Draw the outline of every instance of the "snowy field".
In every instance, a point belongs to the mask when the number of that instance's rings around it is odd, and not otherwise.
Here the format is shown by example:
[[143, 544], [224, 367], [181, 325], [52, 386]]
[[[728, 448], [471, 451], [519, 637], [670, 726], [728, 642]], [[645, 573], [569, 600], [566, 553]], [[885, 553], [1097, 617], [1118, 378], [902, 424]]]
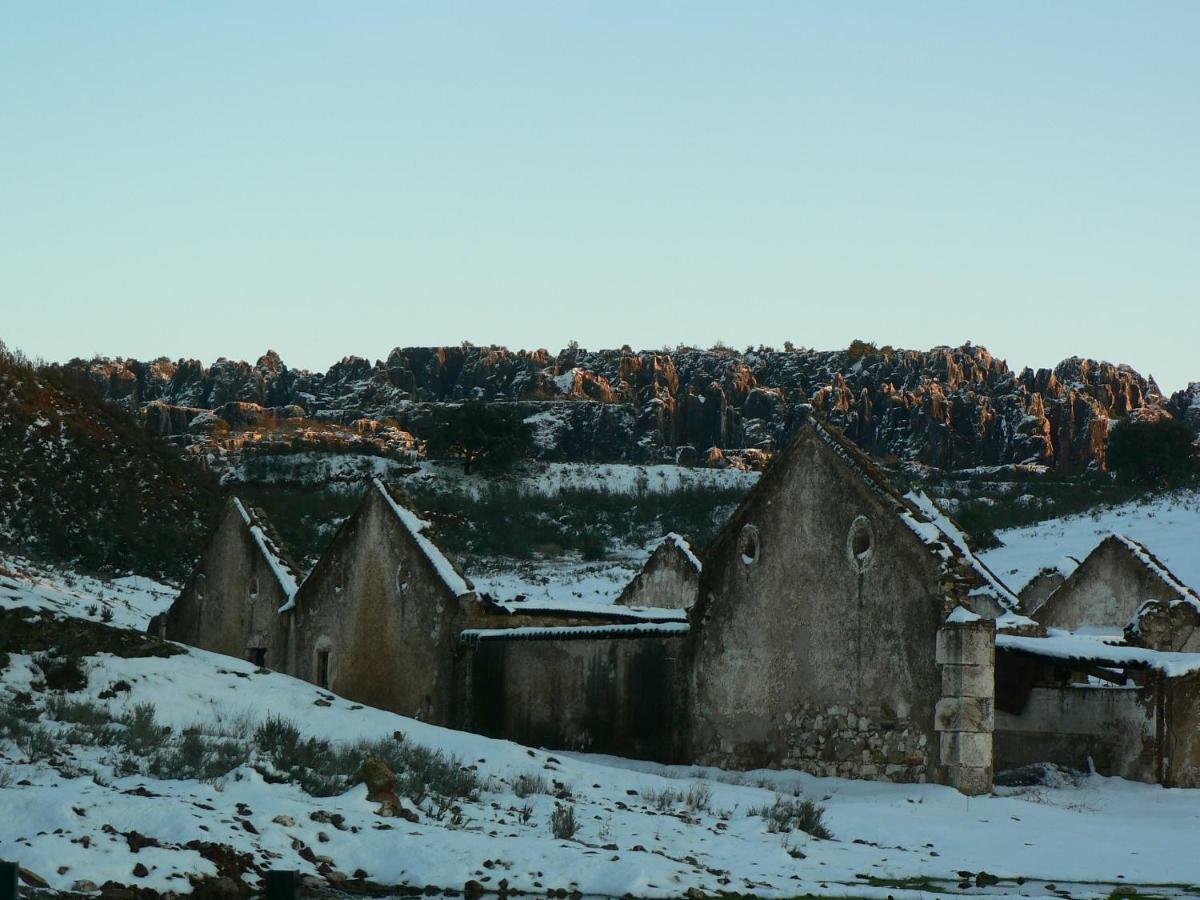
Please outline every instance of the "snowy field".
[[1020, 590], [1042, 567], [1055, 566], [1066, 556], [1081, 560], [1108, 534], [1118, 532], [1143, 543], [1187, 585], [1200, 589], [1200, 495], [1192, 491], [1180, 491], [1146, 502], [1135, 502], [1097, 510], [1090, 513], [1049, 520], [1035, 525], [997, 532], [1004, 546], [978, 554], [1013, 590]]
[[[1094, 777], [969, 799], [944, 786], [887, 784], [815, 778], [792, 772], [734, 773], [546, 751], [452, 731], [353, 704], [305, 683], [201, 650], [175, 656], [131, 659], [102, 655], [85, 658], [86, 687], [65, 697], [86, 701], [118, 721], [140, 704], [150, 704], [174, 742], [189, 728], [243, 742], [268, 715], [288, 716], [308, 735], [343, 743], [362, 738], [403, 741], [451, 753], [478, 777], [478, 791], [448, 807], [434, 798], [402, 797], [417, 821], [379, 816], [361, 784], [329, 798], [310, 796], [293, 783], [268, 783], [272, 765], [253, 753], [228, 773], [204, 782], [127, 774], [110, 747], [72, 745], [65, 722], [53, 721], [48, 706], [62, 700], [40, 686], [39, 660], [14, 652], [0, 680], [0, 702], [28, 691], [42, 726], [57, 737], [50, 752], [31, 753], [14, 743], [0, 740], [0, 858], [13, 859], [57, 889], [110, 880], [160, 890], [188, 890], [188, 875], [213, 875], [218, 870], [199, 848], [212, 841], [251, 855], [257, 866], [368, 880], [377, 884], [463, 888], [467, 882], [537, 893], [559, 888], [595, 895], [680, 896], [690, 889], [779, 897], [806, 894], [895, 898], [968, 893], [996, 895], [1107, 897], [1117, 885], [1137, 885], [1158, 895], [1181, 895], [1200, 882], [1200, 857], [1192, 851], [1200, 824], [1200, 793]], [[83, 616], [113, 587], [78, 578], [71, 587], [7, 561], [0, 606]], [[821, 803], [832, 840], [769, 829], [767, 817], [752, 813], [798, 797]], [[123, 596], [130, 619], [143, 621], [163, 603], [159, 591], [130, 588]], [[579, 829], [571, 840], [553, 837], [550, 821], [557, 808], [574, 812]]]

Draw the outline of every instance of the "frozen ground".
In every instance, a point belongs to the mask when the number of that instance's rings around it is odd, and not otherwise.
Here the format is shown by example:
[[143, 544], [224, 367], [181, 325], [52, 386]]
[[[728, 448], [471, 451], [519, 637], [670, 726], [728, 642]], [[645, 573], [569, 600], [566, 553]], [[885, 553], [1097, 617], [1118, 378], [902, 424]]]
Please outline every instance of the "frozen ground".
[[1042, 567], [1055, 566], [1067, 555], [1082, 560], [1104, 537], [1115, 531], [1142, 542], [1187, 585], [1200, 589], [1200, 495], [1193, 491], [1179, 491], [1145, 502], [1130, 503], [1098, 510], [1091, 513], [1049, 520], [1035, 525], [997, 532], [1003, 546], [980, 554], [981, 558], [1015, 590], [1020, 590]]
[[[271, 767], [255, 756], [209, 783], [127, 775], [110, 748], [72, 745], [66, 724], [51, 721], [38, 659], [14, 652], [0, 679], [0, 701], [29, 691], [45, 728], [59, 738], [38, 753], [0, 739], [0, 858], [13, 859], [60, 890], [84, 880], [99, 885], [109, 880], [161, 890], [187, 890], [189, 875], [215, 874], [215, 864], [200, 854], [204, 842], [231, 846], [261, 866], [363, 878], [381, 884], [462, 888], [467, 881], [537, 893], [557, 888], [598, 895], [680, 896], [690, 889], [769, 896], [942, 896], [957, 892], [1033, 896], [1107, 897], [1115, 885], [1137, 885], [1158, 894], [1179, 895], [1200, 882], [1200, 857], [1192, 851], [1200, 823], [1200, 793], [1095, 777], [1003, 792], [1004, 796], [966, 798], [945, 787], [819, 779], [792, 772], [733, 773], [545, 751], [444, 729], [353, 704], [308, 684], [232, 659], [192, 649], [176, 657], [128, 659], [103, 654], [85, 659], [86, 687], [67, 698], [85, 699], [114, 717], [148, 702], [174, 742], [189, 727], [243, 741], [268, 714], [290, 716], [306, 734], [339, 742], [403, 734], [405, 741], [452, 753], [479, 775], [481, 789], [473, 798], [455, 800], [457, 811], [405, 796], [418, 821], [380, 817], [361, 784], [333, 797], [311, 797], [293, 783], [268, 783]], [[2, 607], [84, 614], [108, 586], [79, 580], [70, 588], [43, 572], [26, 575], [7, 560]], [[819, 840], [799, 831], [774, 833], [753, 809], [798, 795], [822, 803], [833, 840]], [[555, 839], [549, 823], [556, 807], [573, 809], [580, 827], [573, 840]], [[144, 592], [143, 619], [162, 602], [153, 592]], [[545, 779], [540, 791], [520, 796], [517, 786]], [[992, 886], [981, 871], [1002, 879]]]
[[69, 572], [47, 569], [18, 556], [0, 555], [0, 608], [18, 602], [23, 606], [104, 622], [120, 627], [144, 630], [152, 617], [168, 608], [178, 593], [178, 588], [138, 576], [104, 580]]

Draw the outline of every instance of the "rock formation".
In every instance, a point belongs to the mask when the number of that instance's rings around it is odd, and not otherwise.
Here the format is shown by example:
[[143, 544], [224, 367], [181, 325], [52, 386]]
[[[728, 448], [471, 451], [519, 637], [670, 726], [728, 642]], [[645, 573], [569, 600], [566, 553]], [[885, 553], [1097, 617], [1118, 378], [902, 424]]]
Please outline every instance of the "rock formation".
[[109, 398], [141, 412], [146, 427], [161, 434], [185, 432], [204, 409], [224, 421], [269, 423], [286, 417], [347, 424], [364, 419], [392, 419], [419, 437], [433, 404], [473, 399], [515, 404], [534, 427], [536, 456], [551, 460], [642, 461], [728, 459], [710, 449], [778, 448], [811, 406], [876, 456], [950, 468], [1035, 462], [1068, 473], [1104, 467], [1106, 437], [1111, 421], [1128, 414], [1181, 415], [1200, 428], [1200, 385], [1165, 400], [1155, 383], [1126, 366], [1071, 357], [1053, 368], [1015, 372], [981, 346], [940, 347], [927, 351], [896, 350], [857, 343], [848, 351], [761, 348], [739, 352], [725, 348], [635, 352], [629, 348], [591, 352], [574, 345], [558, 353], [475, 346], [396, 348], [381, 362], [346, 356], [323, 374], [289, 369], [273, 350], [252, 365], [222, 358], [206, 369], [198, 360], [111, 360], [75, 361]]

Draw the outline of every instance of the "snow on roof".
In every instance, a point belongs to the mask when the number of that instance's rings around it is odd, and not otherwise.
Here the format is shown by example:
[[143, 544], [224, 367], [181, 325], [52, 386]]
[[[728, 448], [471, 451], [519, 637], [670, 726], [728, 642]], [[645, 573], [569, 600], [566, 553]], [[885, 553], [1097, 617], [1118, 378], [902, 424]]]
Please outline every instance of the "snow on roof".
[[466, 643], [474, 643], [484, 640], [513, 640], [554, 639], [563, 640], [614, 637], [680, 636], [688, 634], [689, 626], [686, 622], [652, 622], [586, 626], [521, 627], [506, 629], [470, 629], [462, 631], [459, 638]]
[[698, 572], [702, 571], [702, 563], [692, 549], [689, 541], [683, 536], [675, 532], [670, 532], [652, 543], [649, 548], [652, 552], [669, 543], [674, 545], [677, 549], [681, 551]]
[[1084, 635], [1051, 628], [1047, 637], [1026, 637], [1001, 633], [996, 636], [997, 650], [1008, 650], [1052, 659], [1112, 666], [1154, 669], [1169, 677], [1176, 677], [1200, 671], [1200, 653], [1187, 653], [1154, 650], [1126, 645], [1112, 638], [1098, 635]]
[[420, 518], [412, 511], [396, 500], [383, 482], [377, 477], [372, 479], [373, 484], [387, 503], [400, 522], [407, 530], [420, 550], [432, 565], [440, 579], [455, 596], [463, 596], [473, 592], [473, 587], [455, 568], [432, 540], [425, 534], [425, 530], [430, 527], [430, 523]]
[[955, 624], [968, 623], [982, 620], [982, 617], [975, 613], [960, 605], [955, 608], [945, 620], [948, 624]]
[[573, 602], [562, 600], [518, 600], [512, 599], [498, 600], [488, 597], [489, 606], [494, 610], [514, 615], [555, 615], [632, 620], [687, 622], [687, 611], [683, 609], [648, 607], [634, 607], [580, 600]]
[[233, 503], [267, 563], [278, 581], [286, 599], [278, 612], [283, 612], [292, 609], [299, 584], [298, 574], [293, 565], [287, 558], [273, 536], [269, 533], [256, 512], [252, 512], [239, 498], [233, 497]]
[[1171, 604], [1186, 603], [1200, 610], [1200, 596], [1190, 587], [1181, 581], [1143, 544], [1127, 536], [1114, 532], [1106, 540], [1115, 539], [1127, 548], [1135, 558], [1171, 589], [1177, 595]]
[[[1017, 625], [1032, 624], [1032, 620], [1018, 613], [1019, 599], [988, 567], [973, 554], [963, 533], [951, 519], [939, 510], [930, 498], [921, 491], [909, 493], [906, 497], [937, 530], [942, 538], [950, 542], [963, 560], [981, 578], [981, 583], [970, 590], [970, 596], [989, 596], [1007, 611], [999, 620], [1000, 627], [1012, 627]], [[916, 531], [918, 524], [909, 520], [904, 512], [900, 516]], [[927, 528], [922, 528], [917, 534], [929, 533]]]
[[922, 493], [918, 492], [903, 496], [889, 483], [863, 451], [843, 436], [810, 419], [809, 423], [815, 433], [870, 487], [883, 499], [895, 504], [895, 512], [908, 528], [940, 559], [947, 574], [958, 576], [957, 568], [967, 568], [973, 575], [967, 596], [986, 596], [1005, 610], [996, 620], [999, 628], [1036, 627], [1034, 621], [1020, 614], [1018, 597], [995, 574], [972, 553], [961, 530]]

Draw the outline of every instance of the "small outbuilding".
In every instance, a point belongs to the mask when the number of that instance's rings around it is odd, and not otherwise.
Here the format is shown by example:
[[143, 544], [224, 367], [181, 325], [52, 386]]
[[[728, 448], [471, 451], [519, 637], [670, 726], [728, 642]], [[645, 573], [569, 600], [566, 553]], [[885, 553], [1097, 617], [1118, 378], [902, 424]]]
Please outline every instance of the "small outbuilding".
[[651, 554], [638, 572], [615, 601], [617, 605], [632, 607], [690, 609], [696, 600], [702, 566], [700, 559], [684, 536], [670, 532], [653, 545]]
[[300, 580], [299, 571], [263, 513], [233, 496], [227, 504], [193, 571], [173, 605], [151, 623], [150, 629], [167, 639], [251, 661], [257, 665], [287, 671], [291, 643], [289, 620], [282, 613], [291, 608]]
[[480, 603], [472, 585], [428, 536], [429, 524], [409, 508], [402, 495], [374, 478], [357, 509], [341, 526], [330, 545], [297, 594], [294, 610], [295, 654], [291, 673], [350, 699], [438, 724], [450, 724], [454, 721], [456, 636], [468, 614], [468, 607]]
[[[1102, 540], [1082, 562], [1032, 615], [1043, 626], [1075, 632], [1096, 631], [1118, 635], [1131, 623], [1147, 601], [1157, 601], [1165, 610], [1183, 603], [1191, 609], [1192, 602], [1200, 612], [1200, 598], [1177, 578], [1144, 545], [1129, 537], [1115, 533]], [[1162, 641], [1160, 629], [1150, 628], [1154, 635]], [[1152, 618], [1162, 620], [1156, 612]]]

